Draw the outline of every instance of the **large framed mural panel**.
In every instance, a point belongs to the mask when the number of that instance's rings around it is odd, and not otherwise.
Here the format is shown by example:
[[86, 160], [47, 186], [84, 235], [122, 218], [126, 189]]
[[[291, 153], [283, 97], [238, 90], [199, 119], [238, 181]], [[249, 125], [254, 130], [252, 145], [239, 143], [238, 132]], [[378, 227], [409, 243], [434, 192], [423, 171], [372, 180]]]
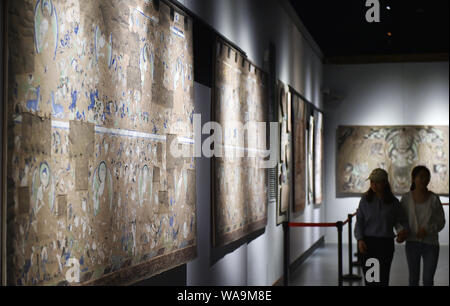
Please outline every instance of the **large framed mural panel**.
[[317, 205], [322, 204], [323, 200], [323, 138], [323, 113], [317, 110], [314, 110], [314, 144], [313, 142], [314, 150], [314, 204]]
[[[223, 136], [215, 138], [214, 149], [216, 155], [212, 159], [212, 208], [213, 246], [218, 247], [239, 239], [258, 229], [264, 228], [267, 222], [267, 170], [261, 166], [263, 160], [258, 153], [252, 157], [250, 152], [262, 153], [266, 148], [266, 124], [268, 111], [267, 96], [267, 75], [249, 62], [236, 50], [221, 40], [217, 39], [214, 62], [214, 82], [212, 110], [213, 120], [220, 125]], [[250, 128], [264, 122], [263, 129]], [[244, 130], [245, 126], [249, 128]]]
[[[192, 20], [181, 11], [160, 1], [157, 8], [152, 1], [95, 1], [20, 0], [8, 2], [8, 42], [9, 46], [8, 71], [8, 182], [7, 207], [8, 235], [7, 272], [8, 284], [23, 285], [74, 285], [129, 284], [185, 263], [196, 256], [196, 224], [195, 161], [193, 157], [193, 49]], [[186, 154], [174, 155], [171, 146]]]
[[307, 194], [308, 204], [314, 204], [314, 129], [315, 125], [313, 113], [309, 111], [308, 122], [308, 127], [307, 132], [308, 136], [307, 155], [307, 171], [308, 183]]
[[400, 195], [408, 192], [411, 184], [411, 170], [418, 165], [425, 165], [431, 172], [431, 181], [428, 188], [439, 195], [449, 195], [449, 126], [339, 126], [337, 130], [336, 187], [337, 196], [358, 196], [368, 190], [369, 186], [367, 179], [371, 171], [376, 168], [383, 168], [388, 172], [392, 190], [395, 194]]
[[277, 196], [277, 211], [276, 213], [277, 225], [284, 221], [288, 221], [291, 190], [291, 180], [293, 169], [293, 163], [291, 163], [292, 141], [291, 116], [291, 94], [287, 85], [286, 85], [280, 81], [278, 83], [278, 93], [277, 97], [279, 132], [280, 146], [279, 150], [280, 154], [278, 163], [277, 164]]
[[307, 111], [306, 103], [297, 95], [293, 94], [292, 97], [293, 143], [293, 150], [294, 176], [293, 189], [294, 203], [293, 212], [300, 212], [304, 210], [306, 205], [306, 156], [306, 109]]

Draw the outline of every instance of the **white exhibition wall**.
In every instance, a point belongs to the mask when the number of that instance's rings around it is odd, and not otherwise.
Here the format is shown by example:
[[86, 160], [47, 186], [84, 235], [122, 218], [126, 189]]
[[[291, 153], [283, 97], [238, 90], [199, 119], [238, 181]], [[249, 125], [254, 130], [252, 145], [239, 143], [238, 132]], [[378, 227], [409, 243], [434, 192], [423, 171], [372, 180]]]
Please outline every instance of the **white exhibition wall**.
[[[286, 6], [289, 1], [227, 0], [180, 0], [178, 1], [218, 32], [246, 52], [250, 61], [262, 68], [267, 69], [265, 62], [270, 42], [276, 46], [276, 78], [291, 86], [317, 107], [322, 108], [321, 90], [322, 78], [322, 67], [320, 50], [316, 51], [315, 43], [310, 40], [308, 32], [301, 32]], [[270, 203], [268, 209], [268, 222], [264, 231], [246, 242], [218, 249], [212, 248], [211, 243], [210, 169], [209, 160], [199, 159], [197, 164], [198, 228], [198, 255], [196, 260], [187, 264], [187, 285], [272, 285], [283, 276], [283, 226], [276, 226], [275, 203]], [[302, 229], [291, 229], [290, 258], [291, 263], [306, 251], [326, 233], [323, 229]], [[210, 117], [210, 105], [211, 101], [210, 88], [195, 83], [195, 94], [196, 112], [202, 114], [202, 123]], [[326, 203], [318, 208], [308, 204], [303, 214], [295, 215], [291, 220], [297, 222], [323, 222]]]
[[[324, 89], [329, 90], [332, 95], [339, 98], [324, 102], [325, 114], [325, 159], [326, 219], [332, 222], [346, 219], [348, 214], [356, 211], [360, 198], [336, 198], [335, 173], [336, 132], [338, 125], [449, 125], [449, 62], [432, 62], [430, 63], [407, 63], [348, 65], [324, 65]], [[449, 245], [448, 206], [444, 207], [447, 223], [445, 228], [440, 234], [440, 243]], [[326, 242], [337, 242], [337, 235], [336, 230], [328, 229], [326, 235]], [[344, 244], [348, 241], [345, 227], [343, 238]], [[448, 203], [449, 197], [441, 197], [442, 203]]]

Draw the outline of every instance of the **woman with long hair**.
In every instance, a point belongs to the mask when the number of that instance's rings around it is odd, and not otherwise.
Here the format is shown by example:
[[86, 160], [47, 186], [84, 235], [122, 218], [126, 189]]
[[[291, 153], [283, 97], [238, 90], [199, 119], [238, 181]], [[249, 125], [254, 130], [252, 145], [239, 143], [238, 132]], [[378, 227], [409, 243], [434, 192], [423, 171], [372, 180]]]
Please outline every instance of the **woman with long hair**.
[[[366, 286], [388, 286], [390, 270], [394, 252], [394, 239], [395, 235], [393, 230], [395, 226], [398, 233], [397, 242], [403, 242], [407, 234], [407, 220], [398, 200], [393, 194], [388, 179], [388, 173], [384, 170], [379, 168], [372, 171], [368, 179], [370, 182], [370, 188], [361, 198], [357, 212], [355, 228], [355, 236], [358, 242], [359, 260], [364, 272]], [[379, 278], [374, 275], [369, 279], [367, 275], [372, 262], [368, 259], [377, 259], [379, 266]]]
[[412, 184], [409, 192], [403, 195], [401, 202], [403, 208], [407, 215], [410, 230], [406, 240], [406, 246], [405, 248], [409, 272], [409, 286], [419, 286], [421, 258], [423, 260], [423, 286], [434, 286], [434, 277], [438, 261], [440, 246], [439, 247], [438, 233], [445, 227], [445, 214], [441, 203], [439, 197], [427, 188], [431, 178], [431, 174], [428, 168], [424, 166], [418, 166], [413, 169], [411, 174]]

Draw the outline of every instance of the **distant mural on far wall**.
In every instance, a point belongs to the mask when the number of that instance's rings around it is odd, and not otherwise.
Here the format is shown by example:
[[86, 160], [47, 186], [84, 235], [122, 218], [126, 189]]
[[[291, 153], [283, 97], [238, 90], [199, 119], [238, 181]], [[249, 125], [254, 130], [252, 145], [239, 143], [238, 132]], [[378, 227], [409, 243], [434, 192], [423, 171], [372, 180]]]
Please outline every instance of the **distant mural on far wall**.
[[128, 284], [146, 278], [187, 262], [196, 256], [196, 214], [195, 159], [187, 157], [173, 157], [168, 148], [173, 142], [182, 152], [191, 152], [193, 147], [193, 35], [191, 18], [161, 2], [156, 7], [153, 1], [140, 0], [130, 1], [107, 0], [87, 1], [16, 0], [8, 2], [8, 122], [7, 267], [8, 285], [69, 285]]
[[[261, 167], [262, 158], [249, 156], [249, 152], [259, 152], [266, 149], [266, 131], [260, 133], [252, 124], [266, 123], [268, 111], [267, 98], [267, 75], [252, 65], [237, 51], [218, 39], [216, 45], [215, 72], [215, 78], [213, 94], [213, 120], [219, 123], [223, 132], [223, 146], [214, 142], [214, 150], [223, 152], [224, 157], [213, 157], [213, 242], [216, 247], [232, 242], [254, 231], [265, 227], [267, 220], [267, 170]], [[239, 127], [246, 126], [250, 127], [244, 135], [244, 131]], [[246, 157], [236, 157], [238, 152], [244, 153]]]
[[370, 183], [366, 180], [372, 170], [379, 167], [388, 171], [391, 186], [394, 193], [399, 195], [408, 191], [411, 184], [411, 170], [418, 165], [423, 165], [429, 168], [431, 172], [431, 181], [428, 187], [431, 191], [441, 195], [449, 195], [449, 126], [339, 126], [337, 132], [337, 158], [336, 181], [337, 196], [344, 196], [359, 195], [368, 190]]

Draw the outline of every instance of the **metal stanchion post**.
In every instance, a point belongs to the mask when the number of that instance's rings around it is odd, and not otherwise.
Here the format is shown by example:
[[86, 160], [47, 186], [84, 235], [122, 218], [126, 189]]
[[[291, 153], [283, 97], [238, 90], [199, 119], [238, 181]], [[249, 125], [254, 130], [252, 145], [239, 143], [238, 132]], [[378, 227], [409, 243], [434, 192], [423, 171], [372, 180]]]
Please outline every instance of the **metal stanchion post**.
[[342, 286], [343, 285], [342, 272], [342, 233], [343, 223], [342, 221], [338, 221], [336, 224], [338, 232], [338, 286]]
[[343, 280], [350, 281], [357, 281], [361, 280], [361, 277], [353, 274], [353, 263], [352, 258], [353, 254], [352, 249], [352, 219], [353, 217], [350, 213], [348, 216], [348, 256], [349, 268], [349, 272], [348, 274], [343, 276]]

